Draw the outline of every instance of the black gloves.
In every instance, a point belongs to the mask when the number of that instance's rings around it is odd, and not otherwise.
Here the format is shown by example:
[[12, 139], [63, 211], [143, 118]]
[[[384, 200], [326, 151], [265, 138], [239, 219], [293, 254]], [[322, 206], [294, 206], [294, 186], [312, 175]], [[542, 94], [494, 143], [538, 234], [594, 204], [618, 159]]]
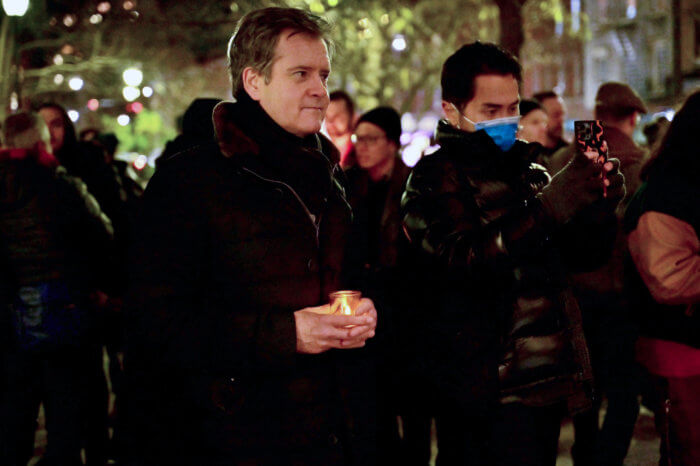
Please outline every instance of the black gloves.
[[606, 174], [605, 178], [601, 177], [601, 170], [604, 170], [603, 166], [590, 159], [584, 154], [577, 150], [571, 161], [559, 172], [553, 177], [551, 181], [538, 196], [547, 212], [560, 224], [564, 224], [587, 206], [603, 198], [604, 186], [604, 179], [609, 181], [605, 198], [605, 205], [613, 210], [625, 194], [624, 178], [619, 169], [620, 162], [616, 159], [608, 159], [612, 167]]

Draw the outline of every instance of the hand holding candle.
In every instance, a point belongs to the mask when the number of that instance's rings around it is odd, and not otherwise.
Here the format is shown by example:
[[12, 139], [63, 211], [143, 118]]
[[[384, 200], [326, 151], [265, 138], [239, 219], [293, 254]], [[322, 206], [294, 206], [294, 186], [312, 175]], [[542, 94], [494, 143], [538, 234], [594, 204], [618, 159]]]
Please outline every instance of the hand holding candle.
[[[360, 299], [358, 294], [357, 299], [358, 303], [352, 316], [352, 300], [344, 299], [350, 310], [346, 308], [340, 312], [332, 313], [332, 306], [328, 304], [321, 306], [302, 309], [294, 313], [297, 333], [297, 352], [314, 354], [324, 352], [331, 348], [342, 349], [349, 349], [363, 347], [367, 339], [374, 337], [377, 321], [377, 313], [373, 303], [370, 299], [364, 298]], [[339, 309], [341, 305], [336, 305], [335, 312]], [[350, 311], [350, 315], [343, 314]]]
[[341, 291], [335, 291], [329, 295], [331, 312], [333, 314], [348, 315], [356, 315], [356, 311], [359, 306], [361, 298], [361, 291], [343, 290]]

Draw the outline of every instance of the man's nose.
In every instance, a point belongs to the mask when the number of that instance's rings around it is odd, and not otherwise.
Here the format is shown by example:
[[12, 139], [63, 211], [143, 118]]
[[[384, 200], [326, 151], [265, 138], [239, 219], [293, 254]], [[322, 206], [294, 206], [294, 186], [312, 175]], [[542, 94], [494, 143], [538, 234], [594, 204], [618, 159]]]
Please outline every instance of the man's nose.
[[309, 92], [313, 95], [317, 96], [324, 95], [328, 95], [326, 83], [325, 79], [317, 75], [317, 77], [311, 81]]

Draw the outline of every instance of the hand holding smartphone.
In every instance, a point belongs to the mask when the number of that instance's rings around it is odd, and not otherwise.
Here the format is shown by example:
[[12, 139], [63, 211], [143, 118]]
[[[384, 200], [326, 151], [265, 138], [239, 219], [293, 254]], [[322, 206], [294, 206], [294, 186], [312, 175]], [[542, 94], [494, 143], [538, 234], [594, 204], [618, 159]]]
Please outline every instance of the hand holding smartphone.
[[[575, 139], [576, 148], [590, 158], [595, 157], [597, 163], [601, 164], [601, 177], [605, 175], [603, 165], [607, 162], [608, 156], [608, 146], [604, 136], [602, 124], [599, 120], [579, 120], [574, 121]], [[604, 189], [603, 196], [607, 197], [607, 190], [604, 184]]]

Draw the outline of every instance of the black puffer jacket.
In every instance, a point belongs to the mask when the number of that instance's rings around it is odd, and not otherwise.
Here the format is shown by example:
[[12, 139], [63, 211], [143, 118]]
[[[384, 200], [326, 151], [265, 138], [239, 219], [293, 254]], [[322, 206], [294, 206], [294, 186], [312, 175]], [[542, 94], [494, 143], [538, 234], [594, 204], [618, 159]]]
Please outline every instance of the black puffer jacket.
[[[351, 214], [338, 178], [339, 168], [326, 157], [333, 145], [319, 134], [300, 139], [284, 131], [249, 97], [234, 103], [220, 103], [213, 112], [219, 146], [207, 145], [177, 155], [161, 166], [145, 191], [139, 241], [134, 249], [132, 282], [126, 307], [129, 313], [125, 366], [129, 396], [128, 421], [132, 433], [131, 458], [147, 464], [311, 464], [366, 464], [362, 446], [371, 448], [371, 424], [362, 417], [372, 409], [354, 401], [366, 399], [364, 391], [371, 386], [354, 351], [331, 351], [318, 355], [297, 355], [294, 311], [328, 302], [328, 292], [339, 289], [344, 247]], [[356, 439], [359, 448], [350, 447]]]
[[403, 202], [406, 228], [412, 240], [433, 258], [435, 308], [426, 312], [424, 334], [427, 338], [425, 350], [426, 367], [443, 394], [467, 409], [483, 409], [498, 401], [519, 401], [533, 405], [545, 405], [568, 399], [571, 410], [579, 409], [588, 404], [582, 390], [590, 378], [590, 367], [581, 328], [579, 311], [568, 290], [567, 269], [594, 264], [609, 252], [602, 246], [614, 233], [614, 217], [607, 215], [604, 228], [592, 220], [593, 215], [582, 215], [563, 227], [558, 227], [545, 212], [536, 194], [549, 182], [544, 168], [530, 163], [532, 146], [519, 141], [506, 153], [502, 152], [484, 132], [464, 133], [441, 121], [438, 127], [439, 151], [420, 160], [409, 179]]

